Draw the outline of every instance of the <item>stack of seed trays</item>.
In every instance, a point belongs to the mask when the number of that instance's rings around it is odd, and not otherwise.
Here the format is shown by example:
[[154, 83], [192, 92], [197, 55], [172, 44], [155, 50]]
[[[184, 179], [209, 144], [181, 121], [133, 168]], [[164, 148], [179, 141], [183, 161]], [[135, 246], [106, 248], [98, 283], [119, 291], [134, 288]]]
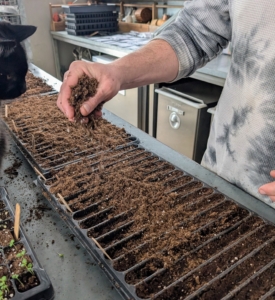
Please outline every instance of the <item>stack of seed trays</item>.
[[[57, 95], [42, 95], [30, 97], [16, 101], [7, 106], [8, 113], [3, 116], [5, 124], [22, 153], [32, 166], [37, 169], [40, 173], [44, 173], [53, 168], [57, 168], [96, 154], [116, 148], [139, 142], [137, 138], [129, 134], [123, 129], [116, 126], [104, 119], [97, 120], [97, 128], [91, 129], [68, 121], [62, 113], [56, 106]], [[35, 111], [32, 107], [36, 107]]]
[[103, 5], [81, 6], [77, 7], [77, 6], [72, 7], [68, 6], [63, 6], [66, 14], [66, 30], [68, 34], [75, 35], [88, 35], [97, 31], [103, 31], [107, 33], [113, 33], [118, 31], [118, 13], [115, 9], [115, 7], [102, 4]]
[[14, 222], [14, 213], [10, 203], [10, 201], [5, 188], [1, 187], [0, 190], [0, 299], [27, 300], [36, 300], [40, 299], [49, 300], [54, 298], [54, 291], [49, 278], [45, 271], [41, 267], [28, 240], [21, 226], [20, 231], [19, 240], [15, 241], [13, 230]]
[[166, 300], [191, 299], [275, 299], [275, 280], [273, 275], [275, 270], [275, 226], [257, 216], [201, 181], [181, 170], [138, 145], [131, 145], [75, 164], [51, 171], [38, 179], [38, 183], [52, 203], [62, 214], [66, 215], [65, 221], [87, 250], [98, 262], [125, 299], [143, 299]]

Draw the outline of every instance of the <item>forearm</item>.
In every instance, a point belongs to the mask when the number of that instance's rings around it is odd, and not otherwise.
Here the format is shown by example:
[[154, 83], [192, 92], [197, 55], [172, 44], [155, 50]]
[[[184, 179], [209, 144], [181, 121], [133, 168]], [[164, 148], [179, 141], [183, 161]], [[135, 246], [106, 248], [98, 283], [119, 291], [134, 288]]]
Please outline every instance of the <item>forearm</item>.
[[154, 40], [137, 51], [117, 60], [109, 65], [112, 69], [112, 72], [118, 76], [118, 79], [121, 84], [121, 89], [125, 89], [161, 82], [167, 82], [171, 81], [177, 77], [179, 66], [178, 59], [173, 49], [166, 41], [160, 40]]

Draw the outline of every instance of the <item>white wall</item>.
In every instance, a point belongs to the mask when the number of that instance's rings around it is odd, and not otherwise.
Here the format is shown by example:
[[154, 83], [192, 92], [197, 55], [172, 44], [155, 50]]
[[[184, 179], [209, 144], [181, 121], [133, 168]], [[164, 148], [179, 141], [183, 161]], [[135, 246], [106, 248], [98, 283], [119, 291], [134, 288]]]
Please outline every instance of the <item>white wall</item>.
[[[21, 17], [22, 24], [27, 24], [34, 25], [38, 27], [36, 32], [30, 39], [30, 45], [32, 53], [31, 57], [31, 61], [36, 65], [47, 72], [56, 77], [53, 53], [52, 41], [50, 33], [50, 18], [49, 1], [53, 4], [64, 4], [69, 1], [63, 0], [20, 0], [18, 1], [22, 19]], [[78, 0], [78, 3], [87, 2], [86, 0]], [[168, 0], [169, 4], [174, 4], [174, 3]], [[179, 5], [182, 3], [176, 2], [175, 4]], [[137, 2], [139, 1], [132, 0], [132, 2]], [[124, 2], [131, 2], [130, 0]], [[27, 43], [27, 49], [29, 44]], [[104, 2], [108, 0], [103, 1]]]
[[[56, 77], [53, 53], [52, 42], [50, 32], [50, 18], [49, 1], [53, 4], [63, 4], [67, 1], [63, 0], [21, 0], [17, 2], [20, 3], [20, 10], [22, 17], [22, 24], [26, 24], [33, 25], [37, 26], [37, 30], [34, 35], [30, 38], [30, 42], [32, 53], [31, 61], [36, 65], [47, 72]], [[85, 2], [83, 1], [77, 1], [80, 2]]]

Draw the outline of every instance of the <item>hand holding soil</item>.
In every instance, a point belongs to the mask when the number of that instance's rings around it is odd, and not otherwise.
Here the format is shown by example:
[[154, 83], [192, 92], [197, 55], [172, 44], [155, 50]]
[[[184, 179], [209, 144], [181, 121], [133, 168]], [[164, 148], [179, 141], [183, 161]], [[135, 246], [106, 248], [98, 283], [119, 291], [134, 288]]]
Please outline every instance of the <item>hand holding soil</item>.
[[[82, 117], [82, 122], [88, 122], [88, 118], [84, 118], [93, 113], [97, 117], [102, 116], [101, 109], [103, 103], [113, 98], [118, 92], [120, 88], [119, 80], [116, 77], [111, 64], [106, 65], [97, 63], [92, 63], [80, 61], [75, 61], [70, 66], [69, 70], [65, 74], [63, 83], [61, 87], [57, 102], [57, 105], [61, 111], [65, 114], [70, 121], [74, 121], [77, 118]], [[72, 94], [74, 89], [78, 89], [82, 91], [81, 88], [77, 87], [80, 79], [84, 74], [87, 77], [92, 78], [98, 81], [97, 92], [93, 95], [86, 94], [86, 101], [82, 101], [78, 108], [81, 115], [77, 115], [74, 105], [73, 106], [69, 103], [74, 99]]]
[[[91, 78], [84, 74], [79, 78], [77, 85], [71, 88], [71, 96], [69, 99], [69, 103], [73, 108], [74, 106], [75, 114], [75, 120], [77, 123], [81, 121], [83, 117], [80, 111], [80, 109], [83, 103], [96, 94], [98, 85], [98, 81], [94, 78]], [[95, 108], [95, 111], [100, 111], [102, 107], [102, 105], [100, 105]], [[93, 114], [91, 114], [87, 117], [91, 118]]]

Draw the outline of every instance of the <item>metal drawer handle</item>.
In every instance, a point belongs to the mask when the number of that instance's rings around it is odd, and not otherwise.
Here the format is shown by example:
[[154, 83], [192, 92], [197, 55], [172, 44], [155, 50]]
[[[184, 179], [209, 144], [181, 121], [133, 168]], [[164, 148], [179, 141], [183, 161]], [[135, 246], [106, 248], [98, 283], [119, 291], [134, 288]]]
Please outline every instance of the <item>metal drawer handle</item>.
[[185, 113], [185, 112], [181, 110], [176, 108], [169, 105], [167, 105], [167, 110], [169, 110], [173, 112], [175, 112], [181, 115], [184, 115]]
[[180, 127], [180, 123], [181, 123], [180, 119], [176, 112], [172, 112], [169, 117], [169, 121], [170, 125], [173, 129], [178, 129]]

